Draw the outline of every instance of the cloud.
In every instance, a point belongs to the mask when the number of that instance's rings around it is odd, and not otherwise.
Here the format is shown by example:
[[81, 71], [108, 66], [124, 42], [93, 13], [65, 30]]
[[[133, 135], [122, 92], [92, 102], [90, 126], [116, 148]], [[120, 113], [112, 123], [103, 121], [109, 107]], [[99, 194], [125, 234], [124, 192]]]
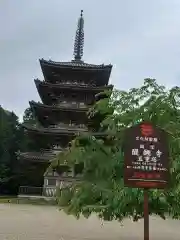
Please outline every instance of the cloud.
[[85, 36], [84, 61], [92, 63], [112, 63], [114, 66], [111, 78], [111, 81], [117, 88], [124, 89], [140, 85], [145, 77], [151, 77], [156, 78], [159, 82], [168, 86], [179, 84], [180, 70], [179, 64], [180, 54], [180, 4], [179, 0], [153, 0], [149, 1], [139, 0], [134, 1], [130, 0], [113, 0], [109, 1], [99, 0], [93, 0], [89, 1], [79, 0], [74, 1], [70, 0], [30, 0], [18, 0], [14, 1], [8, 0], [2, 0], [0, 6], [0, 104], [7, 109], [14, 110], [18, 115], [22, 115], [23, 111], [28, 105], [28, 100], [39, 100], [33, 80], [36, 77], [42, 78], [42, 75], [39, 64], [38, 59], [42, 58], [62, 61], [71, 60], [73, 51], [73, 44], [77, 21], [81, 9], [84, 9], [85, 27]]

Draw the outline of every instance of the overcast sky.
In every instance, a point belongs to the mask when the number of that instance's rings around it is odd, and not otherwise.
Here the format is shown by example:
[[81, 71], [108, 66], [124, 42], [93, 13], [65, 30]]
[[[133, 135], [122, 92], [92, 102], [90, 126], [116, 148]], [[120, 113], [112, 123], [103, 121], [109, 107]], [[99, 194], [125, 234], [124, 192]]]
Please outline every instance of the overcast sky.
[[50, 59], [57, 61], [68, 61], [72, 59], [74, 39], [77, 23], [81, 8], [84, 10], [85, 32], [84, 61], [89, 63], [106, 64], [113, 63], [113, 69], [110, 82], [118, 88], [125, 89], [138, 86], [142, 83], [144, 78], [149, 77], [156, 78], [159, 83], [163, 83], [167, 86], [180, 85], [180, 0], [98, 0], [0, 0], [0, 105], [7, 109], [15, 111], [18, 116], [22, 116], [23, 112], [28, 105], [28, 100], [39, 100], [34, 83], [33, 78], [37, 78], [43, 79], [38, 60], [39, 58]]

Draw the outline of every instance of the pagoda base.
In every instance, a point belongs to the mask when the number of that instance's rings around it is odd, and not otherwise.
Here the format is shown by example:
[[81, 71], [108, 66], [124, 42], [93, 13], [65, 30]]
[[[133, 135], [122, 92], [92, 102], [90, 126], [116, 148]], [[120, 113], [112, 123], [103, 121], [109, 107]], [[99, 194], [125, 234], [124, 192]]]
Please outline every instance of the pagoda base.
[[[56, 178], [55, 184], [51, 186], [44, 184], [45, 185], [41, 187], [27, 186], [20, 186], [19, 191], [18, 197], [21, 198], [38, 199], [43, 199], [56, 198], [56, 196], [57, 190], [61, 190], [64, 188], [70, 187], [73, 183], [79, 181], [79, 179], [73, 178], [65, 178], [67, 179]], [[45, 181], [46, 183], [46, 178]]]
[[37, 199], [54, 198], [56, 194], [57, 187], [55, 186], [50, 186], [52, 187], [48, 186], [41, 187], [27, 186], [20, 186], [19, 191], [18, 197], [22, 198]]

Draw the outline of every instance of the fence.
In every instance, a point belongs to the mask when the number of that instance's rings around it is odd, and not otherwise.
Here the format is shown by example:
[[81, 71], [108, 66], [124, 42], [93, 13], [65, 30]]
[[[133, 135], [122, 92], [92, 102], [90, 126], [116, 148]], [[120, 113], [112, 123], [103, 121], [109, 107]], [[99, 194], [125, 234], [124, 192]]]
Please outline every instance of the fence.
[[24, 186], [20, 186], [19, 189], [19, 194], [22, 195], [30, 195], [41, 196], [43, 193], [43, 187], [38, 187]]
[[56, 193], [56, 187], [45, 187], [47, 188], [39, 187], [24, 186], [20, 186], [19, 189], [19, 195], [32, 196], [41, 196], [50, 197], [54, 197]]

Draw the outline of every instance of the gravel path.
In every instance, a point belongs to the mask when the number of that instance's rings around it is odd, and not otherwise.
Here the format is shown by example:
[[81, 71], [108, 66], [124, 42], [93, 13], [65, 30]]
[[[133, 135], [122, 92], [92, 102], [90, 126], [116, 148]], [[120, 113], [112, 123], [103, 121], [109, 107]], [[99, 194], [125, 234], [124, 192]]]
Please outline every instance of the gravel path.
[[[83, 218], [77, 220], [71, 216], [66, 216], [63, 212], [59, 212], [55, 207], [43, 206], [0, 204], [0, 240], [84, 240], [143, 240], [143, 222], [133, 223], [128, 220], [124, 221], [124, 226], [120, 226], [120, 224], [116, 222], [107, 222], [103, 223], [94, 216], [91, 217], [87, 220]], [[158, 218], [152, 217], [150, 220], [150, 233], [151, 235], [150, 240], [180, 240], [180, 221], [168, 220], [164, 221]]]

